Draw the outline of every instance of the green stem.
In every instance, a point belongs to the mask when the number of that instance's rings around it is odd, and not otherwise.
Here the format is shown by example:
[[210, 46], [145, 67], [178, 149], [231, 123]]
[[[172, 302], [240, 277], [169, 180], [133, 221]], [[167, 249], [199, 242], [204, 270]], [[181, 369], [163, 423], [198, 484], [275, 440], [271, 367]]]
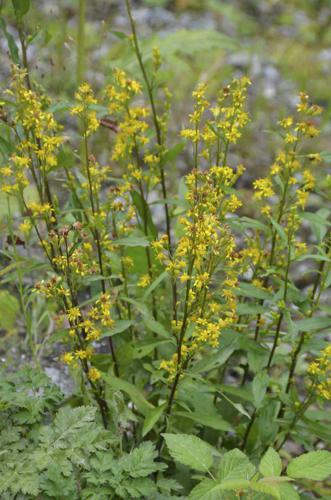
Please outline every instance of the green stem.
[[[135, 52], [147, 91], [151, 107], [153, 121], [157, 142], [160, 149], [160, 155], [162, 152], [163, 146], [163, 142], [161, 130], [157, 114], [152, 85], [147, 74], [139, 44], [135, 23], [133, 18], [131, 4], [130, 0], [125, 0], [126, 6], [131, 28], [134, 48]], [[161, 156], [159, 164], [161, 182], [162, 194], [164, 202], [164, 206], [166, 223], [166, 230], [168, 238], [170, 252], [172, 252], [171, 237], [171, 226], [169, 209], [167, 201], [167, 193], [165, 175], [164, 167]]]
[[[84, 141], [85, 164], [88, 181], [89, 189], [89, 194], [91, 207], [94, 218], [95, 218], [96, 212], [94, 198], [92, 181], [89, 162], [88, 148], [88, 144], [86, 130], [86, 125], [85, 130], [83, 135]], [[102, 277], [101, 284], [102, 291], [105, 295], [106, 291], [106, 287], [104, 277], [104, 271], [102, 251], [100, 237], [97, 227], [96, 226], [94, 231], [96, 242], [98, 261], [99, 270]], [[114, 345], [113, 339], [110, 337], [108, 337], [108, 342], [110, 351], [114, 366], [114, 370], [116, 377], [119, 377], [119, 368]]]
[[79, 0], [78, 24], [77, 37], [77, 63], [76, 61], [77, 66], [76, 71], [77, 85], [79, 86], [82, 82], [84, 78], [85, 66], [85, 31], [86, 9], [86, 0]]

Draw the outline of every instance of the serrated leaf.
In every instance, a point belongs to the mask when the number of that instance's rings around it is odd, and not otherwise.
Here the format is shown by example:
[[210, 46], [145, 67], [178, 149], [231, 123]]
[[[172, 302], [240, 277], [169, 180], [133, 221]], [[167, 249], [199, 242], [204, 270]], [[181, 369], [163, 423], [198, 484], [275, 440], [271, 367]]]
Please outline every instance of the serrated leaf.
[[278, 500], [281, 500], [281, 497], [279, 489], [277, 484], [272, 483], [268, 483], [260, 481], [259, 482], [255, 481], [251, 481], [250, 488], [254, 491], [262, 493], [264, 493], [269, 496], [269, 495]]
[[207, 472], [211, 467], [213, 463], [213, 456], [215, 452], [213, 447], [196, 436], [183, 434], [176, 434], [164, 433], [163, 436], [167, 445], [170, 454], [174, 460], [195, 470], [203, 472]]
[[318, 480], [317, 481], [326, 479], [331, 473], [331, 452], [324, 450], [319, 450], [306, 453], [292, 460], [287, 468], [287, 472], [288, 476], [294, 478], [302, 478], [314, 480]]
[[300, 500], [300, 496], [299, 495], [292, 485], [288, 483], [280, 483], [278, 486], [279, 491], [281, 500]]
[[120, 461], [122, 469], [128, 473], [134, 478], [139, 478], [146, 477], [158, 470], [162, 470], [166, 467], [164, 464], [158, 463], [155, 460], [158, 454], [152, 442], [146, 441], [141, 444], [138, 448], [134, 448], [131, 453], [123, 457]]
[[255, 466], [251, 463], [246, 455], [238, 449], [234, 449], [224, 454], [220, 462], [218, 470], [218, 478], [222, 480], [222, 481], [226, 480], [249, 479], [252, 477], [256, 470]]
[[245, 490], [249, 488], [250, 482], [247, 480], [238, 480], [219, 482], [209, 479], [205, 479], [194, 488], [188, 496], [188, 500], [234, 500], [238, 497], [234, 492], [233, 496], [223, 492], [227, 491], [233, 491], [233, 492]]
[[262, 475], [266, 477], [271, 476], [280, 476], [282, 469], [282, 464], [281, 459], [279, 455], [273, 448], [269, 447], [267, 451], [264, 455], [259, 465], [259, 469]]

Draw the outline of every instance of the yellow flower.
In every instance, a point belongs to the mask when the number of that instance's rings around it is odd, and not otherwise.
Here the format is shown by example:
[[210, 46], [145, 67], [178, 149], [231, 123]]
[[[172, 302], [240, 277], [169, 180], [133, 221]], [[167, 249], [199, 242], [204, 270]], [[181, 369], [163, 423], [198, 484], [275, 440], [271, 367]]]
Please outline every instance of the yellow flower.
[[30, 219], [25, 219], [23, 223], [20, 224], [19, 228], [24, 234], [28, 234], [31, 230], [32, 225]]
[[81, 315], [79, 307], [73, 307], [69, 309], [68, 308], [67, 314], [68, 320], [71, 322], [77, 321], [76, 320], [81, 318]]
[[101, 373], [97, 368], [93, 367], [91, 367], [88, 372], [88, 378], [93, 382], [95, 382], [101, 378]]
[[262, 179], [258, 179], [253, 182], [253, 186], [256, 191], [253, 196], [257, 199], [260, 199], [273, 196], [274, 192], [271, 179], [267, 178], [260, 178]]
[[68, 352], [66, 353], [64, 353], [61, 357], [62, 362], [69, 365], [73, 363], [74, 361], [74, 355], [72, 353]]
[[229, 198], [226, 203], [227, 210], [231, 211], [229, 212], [234, 212], [239, 208], [242, 206], [242, 202], [240, 201], [236, 195], [232, 194]]
[[137, 284], [139, 286], [137, 287], [145, 288], [151, 283], [151, 279], [149, 275], [148, 274], [144, 274], [146, 275], [141, 276]]
[[268, 205], [266, 205], [261, 208], [261, 212], [268, 217], [271, 215], [271, 207]]
[[6, 167], [1, 167], [0, 169], [0, 173], [5, 177], [10, 177], [12, 174], [13, 173], [11, 168], [8, 166], [4, 166]]
[[74, 352], [75, 356], [75, 357], [82, 360], [85, 359], [89, 359], [91, 356], [93, 352], [93, 350], [89, 347], [85, 349], [80, 349]]
[[305, 207], [307, 200], [309, 196], [309, 192], [302, 190], [298, 189], [296, 192], [297, 202], [300, 207], [303, 208]]
[[286, 129], [287, 128], [291, 127], [293, 123], [293, 117], [290, 116], [280, 121], [279, 123], [281, 126], [282, 127]]
[[99, 121], [97, 118], [96, 111], [90, 107], [98, 103], [94, 96], [91, 86], [87, 83], [84, 83], [79, 86], [78, 90], [75, 94], [75, 99], [79, 103], [71, 108], [71, 115], [77, 115], [82, 118], [84, 124], [86, 135], [89, 135], [97, 130], [99, 126]]

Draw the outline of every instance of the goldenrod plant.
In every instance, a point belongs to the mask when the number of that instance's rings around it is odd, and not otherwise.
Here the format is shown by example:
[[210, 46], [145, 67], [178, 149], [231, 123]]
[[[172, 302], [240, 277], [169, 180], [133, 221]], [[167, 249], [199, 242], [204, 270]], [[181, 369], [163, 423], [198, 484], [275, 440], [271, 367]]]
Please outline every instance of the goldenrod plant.
[[[280, 116], [272, 131], [278, 143], [273, 162], [262, 178], [246, 170], [238, 147], [251, 120], [248, 108], [251, 83], [248, 75], [237, 75], [213, 94], [206, 83], [197, 84], [192, 96], [192, 111], [175, 134], [169, 132], [174, 101], [170, 82], [165, 83], [161, 70], [165, 63], [157, 46], [146, 64], [129, 0], [125, 0], [131, 35], [123, 35], [137, 59], [139, 74], [115, 68], [105, 88], [95, 90], [87, 81], [80, 84], [63, 110], [34, 79], [29, 63], [29, 45], [34, 42], [26, 34], [24, 20], [29, 10], [28, 0], [12, 0], [21, 47], [7, 34], [13, 58], [10, 81], [1, 98], [1, 198], [6, 204], [5, 244], [1, 253], [6, 262], [0, 273], [3, 299], [8, 301], [7, 338], [14, 336], [15, 315], [23, 333], [14, 342], [22, 343], [30, 361], [27, 366], [16, 368], [7, 363], [0, 380], [1, 455], [0, 498], [113, 499], [124, 498], [213, 500], [220, 499], [281, 499], [329, 498], [331, 466], [330, 439], [331, 363], [329, 294], [331, 281], [330, 180], [322, 153], [314, 150], [314, 141], [319, 132], [322, 108], [301, 91], [289, 116]], [[64, 378], [75, 382], [69, 397], [43, 373], [49, 359], [59, 367]], [[184, 150], [189, 161], [176, 170]], [[242, 189], [244, 179], [249, 179], [250, 189]], [[78, 80], [82, 79], [82, 53]]]

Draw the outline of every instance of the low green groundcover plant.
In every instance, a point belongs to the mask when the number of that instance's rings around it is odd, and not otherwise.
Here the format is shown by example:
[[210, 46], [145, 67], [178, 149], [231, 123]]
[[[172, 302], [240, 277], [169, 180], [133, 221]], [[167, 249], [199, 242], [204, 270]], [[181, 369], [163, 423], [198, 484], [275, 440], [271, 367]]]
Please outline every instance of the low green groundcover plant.
[[[29, 72], [28, 49], [34, 38], [25, 35], [24, 19], [30, 7], [27, 0], [13, 0], [21, 48], [11, 34], [5, 31], [13, 61], [10, 82], [1, 99], [1, 200], [7, 224], [2, 258], [1, 325], [11, 335], [17, 315], [22, 319], [25, 338], [15, 336], [16, 345], [28, 350], [31, 362], [18, 370], [8, 364], [0, 379], [0, 494], [3, 499], [55, 498], [62, 499], [112, 499], [127, 498], [211, 500], [244, 498], [253, 500], [330, 498], [331, 453], [326, 448], [330, 442], [331, 352], [327, 334], [331, 325], [330, 308], [326, 300], [331, 282], [330, 259], [330, 179], [323, 162], [328, 155], [311, 150], [311, 140], [318, 135], [320, 108], [302, 91], [291, 115], [280, 118], [273, 132], [278, 149], [265, 176], [254, 180], [239, 160], [238, 144], [250, 118], [245, 104], [251, 83], [246, 75], [234, 79], [211, 96], [205, 83], [198, 85], [193, 93], [192, 111], [177, 135], [168, 129], [174, 103], [162, 70], [164, 63], [157, 48], [146, 59], [140, 46], [129, 0], [125, 0], [132, 35], [118, 34], [130, 44], [140, 66], [139, 76], [115, 69], [107, 86], [96, 95], [89, 83], [81, 83], [72, 101], [53, 103]], [[50, 357], [59, 361], [64, 380], [70, 376], [76, 385], [72, 393], [64, 396], [43, 371]], [[252, 190], [243, 189], [243, 178], [252, 183]]]

